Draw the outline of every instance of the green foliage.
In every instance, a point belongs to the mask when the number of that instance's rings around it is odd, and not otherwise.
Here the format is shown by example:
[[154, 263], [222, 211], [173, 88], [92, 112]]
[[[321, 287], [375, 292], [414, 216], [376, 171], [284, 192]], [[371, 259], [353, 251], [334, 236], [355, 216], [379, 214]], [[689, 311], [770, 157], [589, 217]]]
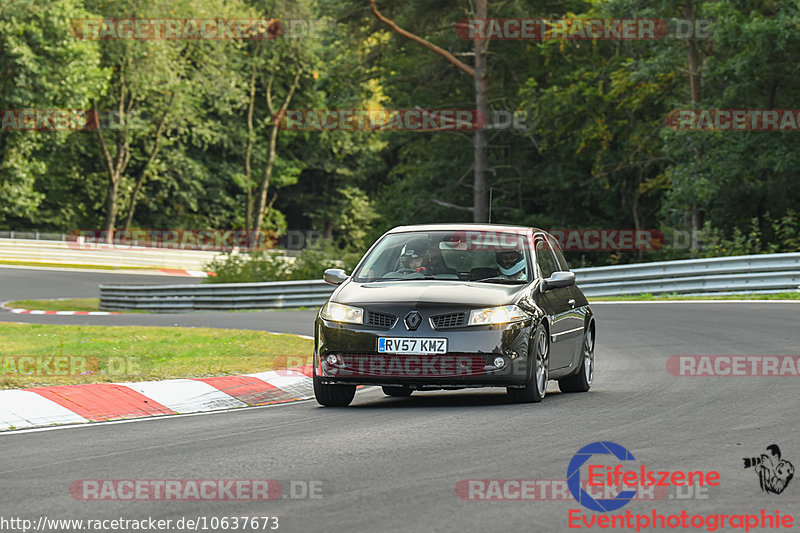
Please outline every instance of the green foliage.
[[771, 219], [768, 213], [763, 217], [767, 225], [763, 230], [761, 226], [762, 221], [757, 218], [751, 219], [747, 231], [743, 231], [737, 226], [728, 234], [707, 222], [702, 235], [703, 244], [701, 249], [703, 257], [711, 257], [745, 255], [765, 253], [794, 252], [800, 251], [800, 221], [794, 211], [790, 210], [786, 215], [778, 219]]
[[237, 283], [321, 279], [324, 270], [331, 268], [342, 268], [351, 273], [361, 256], [361, 253], [343, 250], [328, 241], [322, 240], [305, 249], [295, 257], [289, 258], [276, 251], [257, 251], [247, 254], [229, 253], [219, 257], [206, 266], [206, 270], [217, 273], [215, 276], [209, 276], [205, 281], [209, 283]]
[[[70, 33], [70, 20], [90, 17], [81, 0], [60, 0], [46, 3], [32, 0], [3, 0], [0, 4], [0, 110], [41, 109], [88, 109], [92, 98], [103, 92], [111, 72], [100, 65], [100, 49], [96, 42], [74, 40]], [[41, 223], [45, 218], [38, 212], [47, 195], [52, 175], [60, 172], [68, 160], [60, 149], [70, 136], [64, 132], [13, 131], [0, 127], [0, 228], [31, 227]]]
[[[127, 217], [138, 176], [144, 177], [132, 224], [142, 228], [244, 228], [248, 208], [268, 166], [272, 114], [267, 103], [267, 86], [279, 106], [298, 70], [302, 76], [289, 109], [475, 109], [474, 81], [441, 56], [398, 35], [373, 16], [365, 0], [0, 0], [0, 108], [87, 109], [96, 101], [101, 110], [116, 110], [122, 100], [130, 104], [127, 127], [107, 132], [112, 157], [128, 142], [131, 156], [117, 195], [118, 223]], [[496, 113], [517, 113], [519, 127], [488, 130], [492, 222], [532, 225], [544, 228], [662, 228], [666, 233], [690, 231], [693, 208], [704, 231], [703, 249], [692, 251], [681, 245], [646, 253], [581, 252], [567, 254], [573, 266], [800, 249], [796, 208], [800, 204], [798, 132], [689, 132], [669, 130], [664, 119], [671, 110], [693, 108], [792, 109], [800, 99], [800, 5], [795, 1], [694, 0], [695, 17], [712, 21], [713, 38], [695, 41], [700, 61], [700, 102], [691, 101], [686, 42], [677, 38], [652, 41], [492, 41], [488, 43], [489, 122]], [[427, 222], [466, 222], [472, 219], [473, 137], [469, 132], [279, 131], [275, 158], [267, 201], [275, 200], [264, 222], [267, 230], [313, 230], [324, 236], [324, 245], [303, 252], [291, 266], [267, 252], [226, 258], [215, 281], [315, 277], [345, 253], [361, 254], [380, 233], [393, 226]], [[95, 132], [0, 132], [0, 228], [60, 231], [102, 227], [109, 181], [107, 163]], [[320, 37], [266, 41], [97, 41], [74, 39], [68, 29], [73, 18], [123, 17], [324, 19], [328, 25]], [[454, 22], [475, 15], [466, 0], [377, 0], [381, 11], [402, 27], [472, 63], [472, 43], [456, 36]], [[554, 18], [683, 18], [683, 3], [673, 0], [545, 1], [537, 3], [535, 16]], [[529, 1], [489, 1], [489, 17], [531, 16]], [[252, 132], [247, 125], [251, 79], [255, 79]], [[162, 136], [155, 135], [159, 116], [169, 114]], [[252, 145], [250, 177], [244, 169], [248, 143]]]
[[205, 270], [216, 274], [205, 279], [207, 283], [237, 283], [263, 281], [277, 281], [290, 279], [290, 264], [282, 254], [270, 251], [255, 251], [249, 254], [235, 253], [227, 253], [216, 258], [205, 266]]
[[289, 279], [321, 279], [324, 270], [331, 268], [341, 268], [351, 273], [363, 254], [358, 251], [351, 251], [343, 250], [329, 242], [322, 240], [314, 245], [302, 251], [297, 257], [295, 262], [292, 266]]

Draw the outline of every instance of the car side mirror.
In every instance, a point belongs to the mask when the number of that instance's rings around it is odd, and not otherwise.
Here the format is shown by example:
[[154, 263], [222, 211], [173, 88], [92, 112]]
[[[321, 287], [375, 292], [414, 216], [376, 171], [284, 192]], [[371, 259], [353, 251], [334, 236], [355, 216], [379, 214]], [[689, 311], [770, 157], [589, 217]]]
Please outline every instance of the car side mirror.
[[575, 284], [575, 272], [559, 271], [553, 273], [550, 277], [543, 280], [542, 283], [542, 292], [546, 291], [550, 289], [568, 287]]
[[343, 269], [326, 269], [324, 272], [323, 278], [325, 282], [335, 285], [339, 285], [348, 279], [348, 275], [346, 273]]

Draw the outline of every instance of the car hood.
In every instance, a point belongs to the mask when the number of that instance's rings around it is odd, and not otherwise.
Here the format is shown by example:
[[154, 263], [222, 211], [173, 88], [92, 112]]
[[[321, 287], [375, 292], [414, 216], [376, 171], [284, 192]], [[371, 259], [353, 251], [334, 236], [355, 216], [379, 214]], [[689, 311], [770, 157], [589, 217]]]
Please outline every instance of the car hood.
[[525, 289], [528, 285], [508, 285], [484, 283], [473, 283], [442, 281], [407, 280], [394, 282], [378, 282], [360, 283], [349, 281], [342, 285], [332, 296], [332, 301], [347, 304], [388, 304], [395, 303], [428, 304], [444, 304], [482, 307], [505, 305], [516, 302], [519, 293]]

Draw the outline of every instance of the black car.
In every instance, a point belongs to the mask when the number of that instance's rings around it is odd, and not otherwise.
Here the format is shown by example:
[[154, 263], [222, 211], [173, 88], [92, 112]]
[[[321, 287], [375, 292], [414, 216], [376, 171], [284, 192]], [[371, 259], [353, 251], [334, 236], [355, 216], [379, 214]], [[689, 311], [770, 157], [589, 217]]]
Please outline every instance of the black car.
[[324, 280], [339, 285], [316, 316], [313, 385], [317, 401], [323, 406], [345, 406], [351, 403], [358, 385], [379, 385], [388, 396], [408, 396], [415, 390], [456, 389], [471, 387], [506, 387], [509, 399], [515, 402], [540, 402], [545, 395], [549, 379], [557, 380], [562, 392], [586, 392], [591, 386], [594, 370], [595, 320], [584, 294], [580, 291], [556, 241], [546, 232], [532, 228], [497, 225], [461, 225], [439, 224], [398, 227], [386, 233], [373, 245], [349, 277], [340, 269], [325, 270]]

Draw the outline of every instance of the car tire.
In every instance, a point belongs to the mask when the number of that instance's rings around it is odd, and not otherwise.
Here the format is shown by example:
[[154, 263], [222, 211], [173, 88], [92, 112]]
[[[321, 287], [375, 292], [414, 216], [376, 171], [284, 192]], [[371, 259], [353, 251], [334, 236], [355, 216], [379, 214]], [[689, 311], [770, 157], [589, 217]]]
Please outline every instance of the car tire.
[[391, 397], [407, 397], [411, 395], [413, 391], [409, 387], [399, 386], [383, 386], [382, 389], [384, 394]]
[[536, 329], [533, 337], [533, 341], [529, 356], [531, 370], [525, 386], [521, 388], [507, 388], [507, 395], [509, 400], [514, 403], [538, 403], [545, 397], [547, 386], [549, 379], [549, 361], [550, 349], [547, 331], [542, 323]]
[[586, 392], [590, 389], [593, 378], [595, 366], [595, 360], [594, 356], [595, 342], [594, 328], [591, 324], [585, 331], [582, 347], [581, 363], [578, 372], [573, 375], [558, 381], [560, 390], [566, 393]]
[[313, 387], [316, 400], [320, 405], [328, 407], [347, 407], [352, 401], [356, 391], [356, 385], [334, 385], [322, 383], [320, 379], [315, 376], [313, 378]]

